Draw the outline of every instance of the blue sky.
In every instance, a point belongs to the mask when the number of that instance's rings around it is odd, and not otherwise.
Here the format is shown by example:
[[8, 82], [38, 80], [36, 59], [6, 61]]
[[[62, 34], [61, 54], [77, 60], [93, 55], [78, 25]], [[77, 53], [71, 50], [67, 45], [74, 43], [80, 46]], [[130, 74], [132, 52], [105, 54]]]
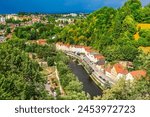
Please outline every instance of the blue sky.
[[[16, 13], [21, 11], [22, 12], [35, 12], [52, 13], [56, 13], [73, 12], [87, 12], [95, 10], [104, 6], [108, 6], [112, 7], [117, 8], [123, 5], [126, 0], [0, 0], [0, 13]], [[141, 0], [143, 5], [150, 3], [150, 0]]]

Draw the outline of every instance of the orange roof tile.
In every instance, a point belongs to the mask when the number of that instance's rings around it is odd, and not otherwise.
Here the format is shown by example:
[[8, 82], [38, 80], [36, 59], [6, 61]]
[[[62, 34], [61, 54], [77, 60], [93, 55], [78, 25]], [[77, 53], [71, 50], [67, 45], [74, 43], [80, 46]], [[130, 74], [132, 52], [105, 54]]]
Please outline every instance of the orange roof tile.
[[116, 69], [117, 75], [119, 73], [123, 74], [127, 74], [129, 72], [125, 69], [124, 68], [121, 64], [118, 63], [114, 65], [115, 71]]
[[87, 46], [82, 46], [86, 49], [91, 49], [91, 47]]
[[142, 77], [142, 76], [145, 77], [146, 75], [146, 71], [142, 70], [138, 70], [134, 71], [130, 72], [130, 73], [133, 77], [138, 79]]
[[105, 57], [99, 54], [97, 54], [93, 56], [99, 60], [106, 58]]
[[69, 44], [62, 44], [65, 46], [69, 48], [71, 45]]
[[37, 43], [41, 45], [45, 45], [47, 42], [48, 41], [44, 39], [41, 39], [37, 40]]
[[92, 49], [85, 49], [85, 51], [89, 52], [89, 53], [94, 51], [90, 50]]
[[110, 74], [111, 72], [112, 67], [111, 66], [107, 66], [105, 69], [105, 71], [109, 72]]
[[83, 48], [83, 46], [79, 45], [75, 45], [76, 48]]

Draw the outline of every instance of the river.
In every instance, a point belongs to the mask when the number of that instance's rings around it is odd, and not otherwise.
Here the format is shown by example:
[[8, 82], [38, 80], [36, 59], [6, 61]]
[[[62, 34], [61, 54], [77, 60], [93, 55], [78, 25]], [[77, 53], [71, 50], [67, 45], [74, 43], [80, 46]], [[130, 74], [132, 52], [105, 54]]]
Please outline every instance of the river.
[[95, 83], [89, 76], [87, 72], [85, 70], [80, 64], [79, 66], [77, 62], [75, 62], [71, 61], [69, 64], [69, 66], [75, 75], [78, 77], [79, 81], [83, 83], [83, 90], [87, 93], [92, 97], [94, 96], [98, 96], [102, 95], [102, 91]]

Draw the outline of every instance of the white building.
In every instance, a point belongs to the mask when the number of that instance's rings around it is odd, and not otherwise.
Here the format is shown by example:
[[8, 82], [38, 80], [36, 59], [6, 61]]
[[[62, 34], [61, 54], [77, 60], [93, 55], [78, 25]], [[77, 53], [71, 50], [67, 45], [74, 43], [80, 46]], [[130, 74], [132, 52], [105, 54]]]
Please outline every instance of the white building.
[[97, 61], [95, 57], [95, 55], [98, 55], [98, 53], [94, 52], [90, 52], [87, 57], [93, 62], [96, 63]]
[[76, 17], [78, 15], [75, 13], [71, 13], [69, 14], [73, 17]]
[[6, 19], [11, 19], [11, 18], [15, 20], [19, 20], [19, 17], [15, 14], [10, 14], [12, 15], [8, 15], [7, 14]]
[[117, 63], [118, 64], [115, 64], [111, 70], [112, 78], [117, 79], [119, 79], [125, 77], [128, 72], [122, 65]]
[[4, 23], [5, 21], [5, 17], [0, 17], [0, 23]]
[[2, 43], [6, 41], [5, 38], [6, 37], [0, 36], [0, 43]]
[[135, 70], [137, 71], [133, 71], [127, 74], [126, 76], [126, 80], [130, 80], [139, 79], [142, 77], [145, 77], [146, 75], [146, 71], [142, 70]]
[[56, 49], [64, 51], [70, 51], [70, 44], [57, 43], [56, 44]]
[[105, 70], [105, 75], [110, 78], [112, 78], [111, 69], [111, 67], [107, 67]]
[[82, 54], [80, 53], [85, 53], [84, 48], [84, 47], [79, 45], [75, 45], [74, 48], [75, 53], [79, 53]]

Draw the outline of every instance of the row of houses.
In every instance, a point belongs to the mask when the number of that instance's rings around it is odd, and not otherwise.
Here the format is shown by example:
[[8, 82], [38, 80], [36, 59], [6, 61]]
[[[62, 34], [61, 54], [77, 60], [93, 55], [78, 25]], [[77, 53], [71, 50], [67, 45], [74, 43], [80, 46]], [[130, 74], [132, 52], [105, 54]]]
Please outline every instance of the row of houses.
[[120, 61], [112, 65], [108, 65], [108, 64], [106, 65], [105, 57], [97, 52], [97, 51], [92, 49], [91, 47], [78, 45], [74, 45], [66, 44], [59, 42], [57, 43], [56, 44], [56, 49], [69, 52], [72, 52], [76, 54], [83, 54], [91, 61], [88, 61], [95, 65], [95, 67], [97, 70], [97, 72], [102, 72], [108, 77], [112, 79], [117, 80], [123, 77], [127, 79], [128, 80], [132, 80], [136, 78], [138, 79], [142, 77], [146, 76], [146, 71], [144, 70], [138, 70], [130, 72], [126, 69], [132, 67], [132, 62], [126, 61]]
[[91, 47], [78, 45], [73, 45], [60, 43], [56, 43], [56, 48], [59, 50], [65, 51], [72, 52], [76, 54], [83, 54], [87, 56], [87, 57], [90, 61], [91, 62], [94, 64], [104, 65], [105, 63], [105, 57], [97, 52], [97, 51], [92, 49]]
[[[121, 78], [126, 78], [126, 80], [129, 80], [140, 79], [141, 77], [145, 77], [146, 75], [146, 71], [144, 70], [137, 70], [129, 72], [127, 69], [127, 65], [126, 67], [122, 65], [123, 64], [119, 62], [117, 63], [113, 64], [115, 65], [110, 66], [106, 66], [105, 71], [105, 75], [113, 79], [116, 79], [117, 80]], [[126, 62], [128, 62], [127, 60]]]
[[31, 25], [34, 23], [43, 21], [43, 23], [46, 23], [42, 20], [41, 19], [46, 16], [44, 15], [32, 15], [28, 16], [26, 15], [20, 16], [16, 14], [7, 14], [9, 15], [1, 16], [0, 17], [0, 23], [4, 23], [5, 24], [7, 19], [11, 19], [23, 21], [29, 22], [27, 23]]

